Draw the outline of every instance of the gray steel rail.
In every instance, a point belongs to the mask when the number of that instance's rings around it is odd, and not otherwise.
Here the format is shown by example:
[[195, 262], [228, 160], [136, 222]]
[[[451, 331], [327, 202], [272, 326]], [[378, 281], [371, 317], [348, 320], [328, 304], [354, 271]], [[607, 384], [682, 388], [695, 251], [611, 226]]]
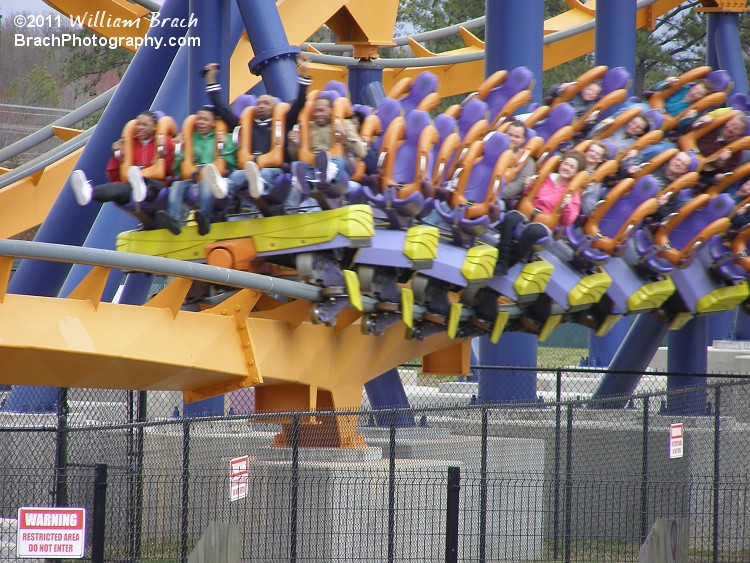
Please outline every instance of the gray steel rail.
[[208, 265], [159, 257], [147, 256], [109, 250], [48, 243], [16, 240], [0, 240], [0, 256], [36, 259], [58, 262], [64, 262], [95, 266], [111, 267], [117, 269], [193, 279], [193, 280], [241, 288], [255, 289], [263, 292], [312, 301], [321, 301], [321, 288], [299, 282]]

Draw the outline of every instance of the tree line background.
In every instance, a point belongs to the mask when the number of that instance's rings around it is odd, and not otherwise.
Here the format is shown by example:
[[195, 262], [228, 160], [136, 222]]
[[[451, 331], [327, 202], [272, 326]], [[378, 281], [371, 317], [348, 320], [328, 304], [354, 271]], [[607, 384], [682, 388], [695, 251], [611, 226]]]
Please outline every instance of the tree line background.
[[[12, 14], [4, 14], [0, 26], [0, 147], [5, 146], [49, 123], [118, 83], [133, 55], [122, 49], [111, 50], [106, 48], [57, 49], [38, 47], [14, 47], [14, 34], [19, 30], [12, 25]], [[700, 3], [696, 0], [689, 0], [657, 20], [656, 31], [637, 30], [635, 92], [640, 93], [665, 76], [679, 74], [705, 62], [705, 16], [693, 10]], [[484, 14], [485, 0], [403, 0], [399, 9], [396, 34], [401, 35], [436, 29], [470, 20]], [[572, 80], [594, 64], [594, 55], [587, 55], [545, 72], [543, 86]], [[463, 46], [459, 36], [427, 43], [428, 48], [438, 53]], [[545, 5], [545, 18], [551, 17], [568, 10], [566, 0], [546, 0]], [[741, 34], [745, 59], [750, 61], [750, 26], [746, 16], [741, 16]], [[412, 56], [407, 47], [383, 50], [382, 56]], [[336, 41], [328, 29], [322, 28], [312, 41]], [[40, 33], [49, 34], [56, 31], [45, 26]], [[483, 40], [484, 29], [472, 30]], [[92, 125], [99, 116], [94, 116], [84, 127]], [[18, 165], [17, 161], [0, 165], [10, 167]], [[24, 29], [26, 35], [33, 34], [34, 29]], [[38, 155], [24, 155], [23, 161]], [[28, 108], [52, 108], [47, 110], [37, 110]], [[85, 36], [89, 31], [79, 30]]]

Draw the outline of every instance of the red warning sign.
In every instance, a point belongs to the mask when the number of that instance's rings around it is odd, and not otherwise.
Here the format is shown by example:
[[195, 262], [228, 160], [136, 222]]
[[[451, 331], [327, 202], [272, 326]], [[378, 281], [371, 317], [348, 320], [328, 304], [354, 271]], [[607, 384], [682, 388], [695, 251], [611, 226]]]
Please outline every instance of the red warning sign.
[[54, 559], [52, 558], [83, 558], [85, 549], [85, 508], [78, 508], [21, 507], [18, 512], [17, 539], [16, 537], [17, 555], [22, 558], [27, 557]]

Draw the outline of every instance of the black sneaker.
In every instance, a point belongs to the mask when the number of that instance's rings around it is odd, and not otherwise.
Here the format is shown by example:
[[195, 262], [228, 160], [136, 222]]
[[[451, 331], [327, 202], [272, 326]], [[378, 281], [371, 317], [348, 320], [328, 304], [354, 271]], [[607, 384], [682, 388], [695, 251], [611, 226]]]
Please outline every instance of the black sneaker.
[[174, 235], [180, 235], [181, 229], [180, 222], [175, 218], [170, 215], [164, 210], [159, 210], [156, 214], [155, 219], [156, 223], [162, 228], [166, 229]]
[[205, 236], [210, 232], [211, 228], [211, 224], [208, 218], [200, 210], [194, 211], [194, 218], [197, 224], [198, 234], [201, 236]]

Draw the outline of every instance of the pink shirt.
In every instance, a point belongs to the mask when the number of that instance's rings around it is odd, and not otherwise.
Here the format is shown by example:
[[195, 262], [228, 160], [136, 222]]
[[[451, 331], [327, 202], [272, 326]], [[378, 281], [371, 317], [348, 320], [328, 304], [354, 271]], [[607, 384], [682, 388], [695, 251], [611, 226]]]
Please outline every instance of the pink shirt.
[[[567, 184], [563, 185], [557, 185], [553, 178], [557, 177], [557, 174], [550, 174], [543, 182], [536, 194], [533, 200], [533, 207], [544, 213], [552, 213], [561, 201], [567, 189]], [[574, 191], [570, 202], [562, 211], [560, 222], [561, 225], [566, 226], [571, 225], [579, 215], [581, 207], [581, 201], [579, 191]]]

